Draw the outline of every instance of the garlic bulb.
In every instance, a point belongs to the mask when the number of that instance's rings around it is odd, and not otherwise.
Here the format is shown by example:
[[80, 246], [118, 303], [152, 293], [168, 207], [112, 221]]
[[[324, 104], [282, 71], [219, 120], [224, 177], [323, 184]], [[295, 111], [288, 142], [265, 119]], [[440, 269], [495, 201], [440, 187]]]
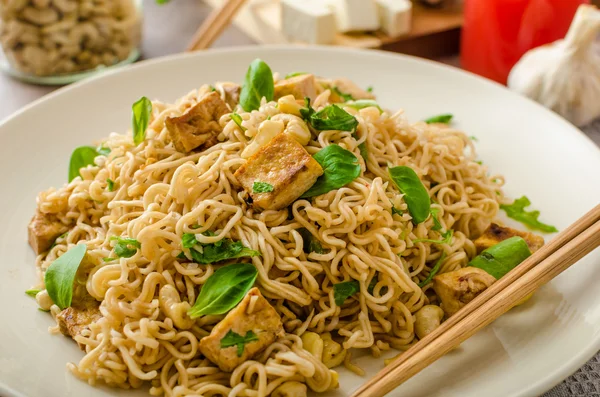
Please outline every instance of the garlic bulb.
[[581, 5], [578, 9], [567, 34], [564, 40], [560, 40], [548, 45], [533, 49], [526, 53], [512, 69], [508, 78], [508, 87], [513, 90], [531, 98], [563, 116], [577, 126], [582, 126], [600, 116], [600, 43], [595, 42], [600, 30], [600, 10], [593, 6], [587, 5]]

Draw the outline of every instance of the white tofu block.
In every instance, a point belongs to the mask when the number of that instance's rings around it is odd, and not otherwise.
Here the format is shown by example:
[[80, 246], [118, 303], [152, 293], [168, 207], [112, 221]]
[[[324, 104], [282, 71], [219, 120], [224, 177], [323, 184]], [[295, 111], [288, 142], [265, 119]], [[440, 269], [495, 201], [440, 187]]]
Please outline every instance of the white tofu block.
[[379, 29], [380, 25], [376, 4], [373, 0], [328, 0], [335, 14], [338, 31], [342, 32], [365, 31], [371, 31]]
[[321, 0], [281, 0], [282, 29], [284, 34], [287, 39], [291, 41], [299, 41], [311, 44], [331, 44], [334, 40], [336, 32], [336, 27], [334, 13], [327, 5], [327, 3]]
[[410, 0], [376, 0], [382, 31], [391, 37], [397, 37], [409, 33], [411, 28], [412, 10], [412, 4]]

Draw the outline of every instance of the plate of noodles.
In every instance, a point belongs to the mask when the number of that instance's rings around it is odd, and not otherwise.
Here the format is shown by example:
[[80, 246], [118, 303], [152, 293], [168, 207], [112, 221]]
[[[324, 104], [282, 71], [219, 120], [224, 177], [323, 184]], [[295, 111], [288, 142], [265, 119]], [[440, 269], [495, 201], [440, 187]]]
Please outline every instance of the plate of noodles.
[[[348, 395], [394, 357], [422, 338], [595, 204], [600, 196], [600, 150], [579, 131], [553, 113], [484, 79], [432, 62], [380, 52], [332, 48], [254, 47], [173, 56], [146, 62], [59, 90], [0, 123], [0, 168], [5, 170], [0, 198], [0, 284], [0, 394], [6, 396], [268, 396], [287, 397]], [[574, 371], [600, 349], [600, 300], [596, 286], [600, 279], [600, 252], [596, 251], [446, 356], [398, 388], [393, 396], [538, 396]]]

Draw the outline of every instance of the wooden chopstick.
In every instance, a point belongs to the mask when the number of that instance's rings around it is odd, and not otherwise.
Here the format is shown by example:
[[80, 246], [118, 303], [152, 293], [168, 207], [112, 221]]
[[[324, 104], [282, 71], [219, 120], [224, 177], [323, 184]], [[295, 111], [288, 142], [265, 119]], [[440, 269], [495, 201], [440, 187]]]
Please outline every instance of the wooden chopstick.
[[222, 7], [213, 9], [211, 13], [195, 33], [191, 42], [185, 51], [194, 51], [210, 47], [223, 31], [230, 23], [233, 18], [237, 13], [246, 0], [226, 0]]
[[410, 378], [454, 348], [514, 306], [519, 301], [555, 277], [574, 263], [600, 245], [600, 204], [561, 233], [548, 244], [543, 247], [454, 315], [429, 335], [417, 343], [357, 390], [352, 397], [376, 397], [384, 395]]

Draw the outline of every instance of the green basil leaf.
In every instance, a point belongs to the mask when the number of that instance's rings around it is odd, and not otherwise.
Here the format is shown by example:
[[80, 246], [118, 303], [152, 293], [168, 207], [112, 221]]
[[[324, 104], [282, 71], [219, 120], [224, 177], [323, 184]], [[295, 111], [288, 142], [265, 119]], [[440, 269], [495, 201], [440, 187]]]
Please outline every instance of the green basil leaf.
[[299, 111], [302, 117], [306, 122], [310, 124], [310, 119], [315, 112], [314, 108], [310, 105], [310, 101], [311, 101], [309, 97], [305, 97], [304, 99], [305, 103], [305, 108], [301, 108]]
[[342, 187], [359, 177], [361, 169], [356, 156], [352, 153], [335, 144], [332, 144], [318, 151], [313, 157], [321, 166], [324, 172], [317, 180], [313, 186], [300, 197], [307, 198], [320, 195]]
[[266, 193], [271, 192], [275, 189], [274, 188], [271, 184], [264, 182], [257, 181], [253, 183], [253, 192], [256, 193]]
[[335, 104], [332, 104], [315, 113], [311, 114], [309, 121], [310, 125], [316, 130], [321, 131], [325, 130], [354, 131], [358, 125], [356, 118]]
[[395, 214], [402, 216], [403, 215], [403, 211], [398, 209], [392, 204], [392, 208], [391, 211], [392, 215]]
[[442, 228], [442, 226], [440, 222], [438, 217], [439, 213], [439, 208], [431, 208], [430, 212], [433, 220], [434, 226], [433, 224], [432, 230], [436, 231], [440, 231]]
[[137, 251], [137, 249], [141, 248], [141, 243], [137, 240], [132, 238], [126, 237], [122, 237], [114, 236], [109, 239], [112, 241], [117, 241], [114, 247], [114, 251], [116, 255], [120, 258], [129, 258], [133, 256]]
[[333, 86], [332, 89], [332, 91], [336, 93], [337, 95], [341, 97], [343, 101], [347, 102], [348, 101], [354, 100], [353, 96], [350, 94], [341, 92], [337, 86]]
[[89, 165], [94, 165], [94, 160], [99, 154], [95, 148], [90, 146], [82, 146], [75, 149], [72, 154], [70, 159], [69, 168], [69, 175], [68, 177], [70, 182], [78, 176], [80, 176], [80, 169], [88, 166]]
[[114, 180], [113, 182], [110, 178], [106, 180], [107, 184], [107, 189], [109, 192], [113, 192], [114, 188]]
[[342, 306], [346, 299], [351, 296], [360, 291], [360, 283], [355, 280], [339, 283], [333, 285], [334, 295], [334, 299], [337, 306]]
[[438, 244], [450, 244], [451, 241], [453, 236], [453, 230], [447, 230], [446, 232], [442, 233], [443, 240], [425, 239], [417, 239], [412, 242], [415, 244], [421, 242], [428, 242]]
[[111, 149], [103, 146], [99, 146], [96, 150], [99, 155], [102, 155], [107, 156], [111, 153]]
[[216, 89], [213, 85], [209, 85], [210, 92], [215, 92], [216, 90]]
[[59, 239], [63, 239], [67, 237], [68, 236], [68, 232], [66, 232], [56, 238], [50, 247], [50, 249], [54, 248], [56, 245]]
[[373, 88], [372, 86], [368, 86], [366, 89], [366, 90], [368, 93], [372, 93], [373, 92]]
[[25, 291], [26, 294], [30, 296], [35, 298], [37, 294], [42, 290], [39, 289], [29, 289]]
[[548, 233], [556, 232], [558, 231], [556, 227], [540, 222], [538, 219], [540, 212], [536, 210], [534, 211], [527, 211], [524, 209], [532, 204], [526, 196], [522, 196], [521, 198], [517, 199], [511, 205], [500, 205], [500, 208], [504, 210], [510, 218], [514, 219], [524, 224], [530, 228], [542, 231]]
[[515, 236], [502, 241], [491, 247], [486, 249], [469, 262], [469, 266], [479, 268], [485, 271], [498, 280], [531, 255], [531, 251], [523, 238]]
[[226, 335], [221, 339], [220, 344], [221, 348], [227, 348], [233, 346], [237, 346], [237, 356], [240, 357], [242, 356], [246, 344], [250, 342], [259, 340], [258, 336], [251, 330], [247, 331], [245, 336], [236, 333], [230, 329]]
[[354, 108], [359, 110], [362, 109], [370, 107], [375, 107], [382, 113], [383, 111], [376, 101], [369, 99], [358, 99], [360, 100], [349, 101], [344, 103], [343, 105], [346, 106]]
[[248, 291], [252, 288], [257, 277], [258, 271], [252, 264], [246, 263], [242, 264], [234, 264], [221, 267], [207, 279], [206, 283], [202, 287], [195, 303], [187, 313], [193, 319], [203, 315], [214, 315], [223, 314], [234, 308], [244, 297]]
[[190, 248], [190, 254], [194, 262], [201, 264], [209, 264], [214, 263], [228, 259], [233, 259], [235, 258], [261, 256], [260, 252], [251, 249], [244, 246], [240, 240], [235, 242], [230, 239], [223, 239], [215, 243], [207, 244], [202, 244], [197, 248]]
[[393, 182], [404, 195], [404, 200], [407, 204], [408, 210], [413, 219], [414, 223], [418, 224], [426, 220], [430, 213], [430, 201], [429, 194], [416, 173], [413, 169], [407, 166], [398, 166], [387, 169]]
[[454, 116], [451, 114], [442, 114], [440, 115], [434, 116], [429, 118], [425, 120], [424, 121], [429, 124], [436, 123], [440, 123], [449, 124]]
[[267, 101], [273, 100], [274, 94], [274, 82], [272, 73], [270, 67], [263, 61], [259, 59], [255, 59], [250, 65], [247, 71], [244, 82], [241, 89], [240, 96], [240, 104], [244, 110], [248, 112], [259, 109], [262, 97], [265, 97]]
[[198, 242], [196, 239], [195, 234], [191, 233], [184, 233], [182, 237], [182, 247], [185, 248], [189, 248], [187, 249], [194, 247]]
[[302, 75], [309, 74], [305, 72], [293, 72], [288, 74], [287, 74], [284, 79], [286, 79]]
[[145, 140], [146, 132], [149, 122], [152, 109], [152, 102], [148, 98], [144, 96], [137, 101], [132, 105], [132, 119], [133, 141], [137, 146]]
[[73, 289], [73, 285], [77, 271], [87, 251], [87, 245], [83, 244], [78, 244], [53, 261], [46, 271], [44, 280], [47, 291], [52, 300], [60, 309], [64, 309], [70, 306], [72, 302]]
[[439, 271], [440, 267], [441, 269], [441, 264], [442, 264], [446, 257], [446, 252], [444, 251], [432, 269], [426, 279], [419, 283], [418, 286], [422, 288], [428, 284], [434, 277]]
[[241, 130], [243, 132], [247, 131], [247, 127], [246, 129], [242, 124], [243, 119], [242, 118], [239, 114], [235, 113], [232, 113], [231, 115], [231, 119], [236, 123]]
[[307, 228], [302, 228], [298, 230], [302, 237], [303, 241], [303, 251], [308, 254], [312, 252], [315, 252], [319, 254], [324, 254], [325, 252], [319, 240], [314, 237]]

